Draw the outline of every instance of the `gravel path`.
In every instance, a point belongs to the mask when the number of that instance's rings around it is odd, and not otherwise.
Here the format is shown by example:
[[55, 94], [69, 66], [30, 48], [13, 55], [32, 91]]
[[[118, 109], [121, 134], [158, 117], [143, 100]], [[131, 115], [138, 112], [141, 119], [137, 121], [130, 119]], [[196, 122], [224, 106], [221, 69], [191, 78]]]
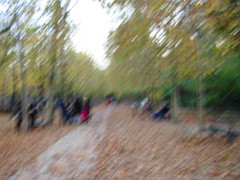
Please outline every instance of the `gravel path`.
[[29, 166], [21, 169], [13, 176], [9, 179], [15, 180], [16, 179], [22, 179], [45, 180], [49, 179], [53, 180], [76, 179], [89, 179], [89, 171], [96, 163], [97, 158], [98, 154], [94, 150], [103, 137], [106, 129], [109, 116], [112, 108], [108, 107], [109, 108], [103, 108], [97, 111], [92, 118], [88, 124], [84, 124], [80, 125], [77, 129], [71, 132], [62, 138], [56, 143], [50, 147], [47, 151], [42, 154]]

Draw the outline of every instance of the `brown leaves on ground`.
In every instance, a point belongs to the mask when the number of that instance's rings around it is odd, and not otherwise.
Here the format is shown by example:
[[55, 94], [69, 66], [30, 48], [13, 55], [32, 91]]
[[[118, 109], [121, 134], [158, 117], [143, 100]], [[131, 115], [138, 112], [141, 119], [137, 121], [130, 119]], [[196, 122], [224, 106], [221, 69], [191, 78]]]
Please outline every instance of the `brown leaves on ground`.
[[[103, 118], [103, 120], [107, 120], [107, 130], [102, 134], [103, 138], [97, 146], [96, 151], [98, 155], [97, 162], [90, 172], [86, 172], [86, 179], [168, 179], [240, 179], [240, 137], [236, 139], [233, 145], [227, 145], [226, 139], [215, 136], [212, 137], [195, 135], [183, 136], [182, 128], [165, 120], [158, 123], [149, 119], [140, 119], [137, 115], [132, 119], [131, 112], [126, 108], [126, 104], [106, 107], [98, 107], [101, 109], [111, 107], [112, 111], [108, 120]], [[44, 128], [40, 128], [33, 131], [26, 135], [18, 134], [14, 134], [14, 124], [8, 120], [8, 115], [2, 114], [0, 121], [0, 134], [1, 138], [0, 147], [0, 180], [4, 177], [8, 177], [13, 174], [19, 169], [27, 165], [37, 156], [46, 150], [60, 138], [75, 127], [70, 126], [59, 127], [56, 121], [54, 125]], [[75, 151], [72, 154], [78, 158], [80, 153]], [[72, 178], [77, 180], [78, 174], [73, 174]], [[51, 167], [62, 173], [63, 169], [56, 169], [56, 167]], [[187, 122], [190, 128], [195, 127], [194, 125], [189, 125], [190, 120]], [[194, 116], [189, 114], [190, 119], [196, 119]], [[181, 117], [188, 117], [186, 115]]]
[[105, 137], [97, 148], [99, 155], [98, 164], [93, 168], [92, 173], [93, 179], [104, 179], [108, 178], [115, 179], [194, 179], [211, 179], [214, 177], [220, 179], [240, 179], [240, 138], [237, 139], [232, 146], [226, 144], [226, 139], [222, 139], [218, 137], [191, 136], [188, 138], [184, 138], [178, 126], [168, 122], [166, 120], [158, 123], [148, 119], [142, 120], [137, 116], [131, 119], [131, 114], [126, 108], [126, 106], [120, 106], [114, 108], [109, 119], [108, 128], [104, 135]]
[[52, 125], [42, 128], [38, 128], [24, 135], [22, 129], [19, 134], [15, 132], [15, 123], [10, 121], [10, 116], [7, 114], [1, 114], [0, 117], [0, 160], [1, 158], [0, 165], [0, 179], [6, 178], [16, 173], [16, 171], [31, 163], [36, 157], [46, 150], [53, 144], [58, 140], [65, 135], [75, 127], [67, 125], [59, 127], [57, 118], [57, 115], [54, 122]]

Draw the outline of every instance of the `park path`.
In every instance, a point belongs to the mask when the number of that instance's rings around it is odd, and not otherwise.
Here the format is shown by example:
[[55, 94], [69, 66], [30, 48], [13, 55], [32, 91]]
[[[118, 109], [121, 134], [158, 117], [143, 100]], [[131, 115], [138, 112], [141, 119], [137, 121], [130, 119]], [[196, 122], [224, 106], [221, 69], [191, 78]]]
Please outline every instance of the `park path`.
[[12, 180], [23, 180], [27, 179], [32, 180], [48, 180], [82, 179], [88, 179], [90, 174], [89, 170], [96, 164], [98, 154], [94, 149], [102, 139], [104, 137], [104, 133], [107, 127], [107, 123], [111, 112], [111, 107], [107, 108], [103, 108], [95, 112], [92, 118], [88, 124], [81, 125], [76, 129], [65, 136], [53, 145], [46, 151], [36, 158], [32, 164], [19, 170], [15, 175], [10, 178]]
[[125, 103], [120, 105], [104, 107], [98, 107], [91, 121], [87, 124], [82, 125], [62, 138], [56, 143], [34, 160], [32, 164], [19, 170], [11, 179], [23, 180], [27, 179], [34, 180], [69, 180], [84, 180], [95, 179], [99, 180], [114, 179], [138, 179], [143, 180], [148, 179], [155, 180], [170, 180], [174, 179], [185, 180], [194, 179], [198, 180], [223, 179], [240, 179], [239, 169], [240, 155], [239, 151], [240, 147], [239, 139], [230, 147], [224, 139], [215, 137], [201, 136], [183, 136], [182, 128], [179, 125], [171, 123], [166, 119], [157, 123], [147, 118], [136, 116], [132, 117], [131, 110], [130, 112]]

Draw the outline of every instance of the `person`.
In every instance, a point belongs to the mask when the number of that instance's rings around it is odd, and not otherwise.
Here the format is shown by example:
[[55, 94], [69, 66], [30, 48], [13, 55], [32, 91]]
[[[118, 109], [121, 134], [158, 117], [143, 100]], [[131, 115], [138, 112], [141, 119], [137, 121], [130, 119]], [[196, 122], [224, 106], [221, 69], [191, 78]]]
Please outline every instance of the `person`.
[[88, 121], [90, 117], [90, 108], [91, 110], [90, 103], [91, 99], [89, 98], [88, 98], [85, 103], [83, 109], [81, 113], [81, 123], [85, 122], [89, 122]]
[[34, 127], [37, 114], [37, 109], [36, 105], [34, 101], [32, 101], [28, 106], [27, 110], [28, 114], [29, 123], [28, 124], [28, 130], [33, 129]]
[[78, 123], [80, 116], [81, 110], [82, 112], [83, 101], [81, 97], [78, 97], [73, 104], [71, 113], [73, 117], [72, 119], [72, 123]]
[[143, 99], [140, 104], [140, 109], [143, 109], [147, 102], [148, 102], [148, 98], [147, 97]]
[[162, 107], [161, 110], [160, 110], [156, 113], [154, 114], [153, 119], [157, 118], [157, 122], [164, 117], [165, 117], [166, 113], [168, 113], [170, 109], [168, 103], [165, 102], [163, 105], [163, 109]]
[[141, 116], [145, 114], [147, 112], [149, 112], [150, 113], [153, 109], [152, 103], [151, 102], [147, 104], [143, 109], [143, 110], [141, 114]]
[[110, 97], [107, 98], [105, 102], [105, 105], [109, 105], [111, 103], [112, 99], [111, 95]]
[[132, 109], [137, 105], [138, 101], [135, 101], [130, 107], [130, 109]]
[[[62, 120], [62, 124], [65, 125], [68, 119], [68, 113], [67, 108], [64, 103], [61, 99], [59, 99], [56, 104], [55, 107], [56, 110], [59, 106], [61, 110]], [[61, 122], [60, 123], [61, 125]]]
[[130, 108], [132, 111], [132, 117], [134, 117], [137, 112], [138, 106], [139, 108], [138, 101], [135, 101], [130, 107]]
[[21, 101], [18, 101], [15, 105], [14, 109], [13, 110], [13, 114], [14, 114], [17, 121], [16, 125], [16, 129], [18, 133], [19, 132], [23, 118], [22, 120], [22, 105]]

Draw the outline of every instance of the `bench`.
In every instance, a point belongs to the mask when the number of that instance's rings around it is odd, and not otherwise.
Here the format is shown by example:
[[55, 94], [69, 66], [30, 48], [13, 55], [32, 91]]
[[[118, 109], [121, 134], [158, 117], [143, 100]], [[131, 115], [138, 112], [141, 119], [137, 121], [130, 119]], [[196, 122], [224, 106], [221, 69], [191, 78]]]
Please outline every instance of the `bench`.
[[226, 129], [221, 126], [213, 124], [212, 124], [207, 127], [205, 127], [200, 129], [200, 133], [202, 132], [206, 132], [206, 131], [210, 133], [210, 135], [219, 134], [221, 138], [222, 137], [227, 137], [227, 142], [228, 144], [232, 144], [237, 137], [240, 136], [240, 132], [237, 132], [239, 131], [233, 129], [233, 127], [230, 127]]

